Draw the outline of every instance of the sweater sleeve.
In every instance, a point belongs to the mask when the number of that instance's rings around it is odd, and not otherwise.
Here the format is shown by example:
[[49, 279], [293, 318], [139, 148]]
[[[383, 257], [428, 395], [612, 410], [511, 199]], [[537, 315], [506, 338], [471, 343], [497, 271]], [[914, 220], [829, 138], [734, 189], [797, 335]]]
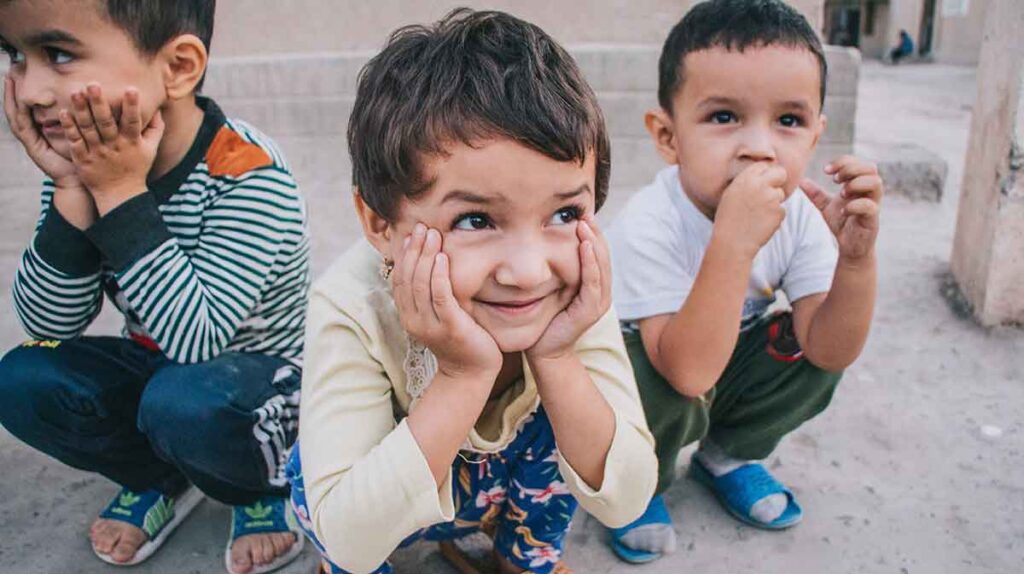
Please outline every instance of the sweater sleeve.
[[[293, 179], [287, 171], [271, 165], [251, 170], [237, 177], [216, 180], [216, 198], [206, 207], [196, 206], [196, 215], [179, 215], [180, 221], [165, 222], [153, 194], [146, 192], [126, 202], [99, 219], [87, 232], [113, 269], [122, 292], [148, 333], [169, 358], [180, 363], [196, 363], [214, 358], [231, 342], [240, 327], [258, 305], [274, 263], [283, 247], [302, 238], [305, 226], [305, 213]], [[169, 224], [199, 227], [195, 246], [186, 250], [169, 228]]]
[[67, 222], [53, 205], [54, 187], [48, 180], [43, 186], [41, 214], [32, 240], [23, 255], [13, 283], [12, 298], [17, 315], [28, 335], [38, 339], [70, 339], [82, 334], [99, 313], [102, 303], [100, 253], [83, 232]]
[[314, 291], [309, 304], [300, 424], [302, 470], [313, 529], [331, 561], [350, 572], [370, 572], [379, 567], [404, 539], [419, 529], [455, 518], [450, 473], [438, 488], [427, 462], [405, 421], [396, 424], [390, 383], [381, 365], [368, 350], [379, 345], [377, 338], [323, 295]]
[[614, 310], [610, 311], [587, 332], [577, 345], [577, 353], [595, 384], [615, 413], [615, 430], [611, 446], [605, 461], [604, 478], [599, 492], [590, 487], [559, 453], [559, 467], [567, 486], [585, 510], [608, 527], [614, 528], [624, 526], [639, 517], [645, 510], [657, 485], [658, 464], [654, 449], [654, 440], [647, 426], [637, 387]]

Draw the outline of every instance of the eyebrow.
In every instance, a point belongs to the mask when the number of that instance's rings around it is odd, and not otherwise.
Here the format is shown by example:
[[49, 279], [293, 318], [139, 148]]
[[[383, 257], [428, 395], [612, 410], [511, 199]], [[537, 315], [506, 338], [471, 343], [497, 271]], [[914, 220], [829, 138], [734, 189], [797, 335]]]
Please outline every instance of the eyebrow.
[[715, 106], [736, 106], [740, 104], [740, 101], [735, 99], [722, 96], [711, 96], [701, 101], [697, 106], [700, 108]]
[[[508, 202], [506, 197], [498, 195], [486, 195], [463, 190], [453, 190], [448, 192], [440, 202], [442, 205], [450, 201], [458, 201], [475, 204], [485, 205], [490, 204]], [[558, 200], [566, 200], [590, 192], [590, 187], [589, 183], [585, 183], [575, 189], [568, 191], [554, 194]]]
[[76, 37], [67, 32], [57, 29], [50, 29], [32, 33], [25, 38], [25, 43], [29, 46], [39, 46], [47, 44], [69, 44], [79, 46], [82, 44]]

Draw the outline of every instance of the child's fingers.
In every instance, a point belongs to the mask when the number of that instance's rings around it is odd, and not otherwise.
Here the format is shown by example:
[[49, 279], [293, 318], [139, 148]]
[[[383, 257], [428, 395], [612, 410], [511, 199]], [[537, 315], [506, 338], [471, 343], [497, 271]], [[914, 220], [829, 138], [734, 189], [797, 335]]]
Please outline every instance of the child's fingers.
[[139, 100], [139, 92], [134, 88], [128, 88], [123, 99], [121, 119], [121, 133], [126, 137], [132, 139], [136, 139], [140, 137], [143, 130]]
[[597, 305], [600, 301], [602, 297], [602, 282], [601, 273], [595, 252], [594, 243], [590, 239], [581, 243], [579, 247], [580, 260], [581, 264], [581, 276], [580, 299], [587, 305]]
[[833, 180], [837, 183], [843, 183], [863, 175], [870, 175], [878, 173], [877, 166], [873, 163], [861, 159], [854, 156], [846, 155], [831, 164], [834, 169], [833, 176]]
[[800, 187], [808, 198], [815, 206], [818, 210], [823, 212], [828, 206], [831, 200], [831, 196], [820, 186], [815, 182], [808, 178], [804, 178], [801, 182]]
[[606, 241], [593, 217], [588, 216], [579, 224], [584, 228], [585, 240], [591, 243], [599, 279], [599, 293], [602, 304], [606, 300], [610, 301], [611, 295], [611, 276], [612, 272], [610, 252]]
[[69, 143], [73, 161], [80, 161], [88, 154], [88, 147], [77, 125], [68, 110], [62, 109], [59, 113], [59, 120], [64, 130], [65, 136]]
[[858, 198], [848, 203], [844, 209], [844, 214], [848, 216], [854, 216], [874, 218], [879, 212], [879, 204], [868, 198]]
[[119, 131], [110, 106], [103, 95], [100, 85], [96, 83], [90, 83], [86, 89], [89, 104], [99, 137], [105, 142], [111, 142], [117, 138]]
[[410, 287], [416, 263], [419, 258], [422, 247], [424, 232], [420, 232], [421, 224], [417, 224], [412, 234], [407, 238], [403, 249], [396, 261], [392, 274], [392, 280], [393, 292], [396, 299], [401, 299], [409, 310], [414, 311], [414, 305], [411, 299]]
[[99, 134], [96, 128], [92, 114], [89, 108], [89, 103], [84, 93], [76, 92], [71, 95], [72, 109], [72, 115], [80, 133], [89, 148], [97, 148], [102, 142]]
[[433, 229], [428, 229], [426, 233], [421, 254], [416, 264], [411, 286], [412, 292], [412, 297], [418, 313], [427, 314], [433, 318], [433, 309], [431, 301], [431, 279], [435, 257], [440, 251], [441, 238], [439, 232]]
[[843, 196], [849, 198], [856, 196], [866, 196], [876, 201], [881, 200], [882, 188], [883, 183], [880, 176], [873, 174], [857, 176], [846, 183], [843, 188]]
[[444, 326], [449, 327], [453, 326], [459, 318], [460, 309], [455, 299], [450, 279], [450, 269], [447, 254], [442, 252], [435, 255], [432, 273], [430, 281], [431, 299], [433, 310], [437, 318]]

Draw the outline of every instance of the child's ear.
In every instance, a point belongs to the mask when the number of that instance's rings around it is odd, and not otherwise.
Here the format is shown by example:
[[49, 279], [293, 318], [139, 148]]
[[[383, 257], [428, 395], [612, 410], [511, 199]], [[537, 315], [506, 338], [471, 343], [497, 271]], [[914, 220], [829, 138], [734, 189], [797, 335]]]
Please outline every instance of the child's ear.
[[162, 59], [164, 66], [164, 80], [167, 97], [172, 100], [184, 98], [193, 94], [205, 73], [208, 61], [208, 53], [203, 43], [197, 36], [190, 34], [183, 34], [172, 39], [160, 50], [158, 57]]
[[645, 125], [654, 142], [658, 152], [667, 164], [678, 164], [677, 146], [671, 115], [660, 107], [648, 111], [644, 116]]
[[365, 237], [382, 256], [387, 259], [392, 259], [390, 242], [391, 238], [391, 224], [366, 204], [358, 190], [354, 190], [353, 201], [356, 212], [363, 228]]

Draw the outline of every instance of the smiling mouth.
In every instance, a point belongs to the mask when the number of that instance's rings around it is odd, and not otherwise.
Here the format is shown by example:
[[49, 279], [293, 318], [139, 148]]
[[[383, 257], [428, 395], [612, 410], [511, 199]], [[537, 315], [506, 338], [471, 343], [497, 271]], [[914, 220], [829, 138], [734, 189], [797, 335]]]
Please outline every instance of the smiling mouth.
[[64, 132], [63, 128], [59, 120], [50, 120], [43, 122], [36, 122], [36, 126], [41, 133], [49, 137], [58, 136], [63, 136]]
[[547, 295], [536, 298], [512, 301], [496, 301], [476, 300], [481, 304], [500, 313], [508, 315], [520, 315], [528, 313], [540, 306], [541, 302], [548, 297]]

